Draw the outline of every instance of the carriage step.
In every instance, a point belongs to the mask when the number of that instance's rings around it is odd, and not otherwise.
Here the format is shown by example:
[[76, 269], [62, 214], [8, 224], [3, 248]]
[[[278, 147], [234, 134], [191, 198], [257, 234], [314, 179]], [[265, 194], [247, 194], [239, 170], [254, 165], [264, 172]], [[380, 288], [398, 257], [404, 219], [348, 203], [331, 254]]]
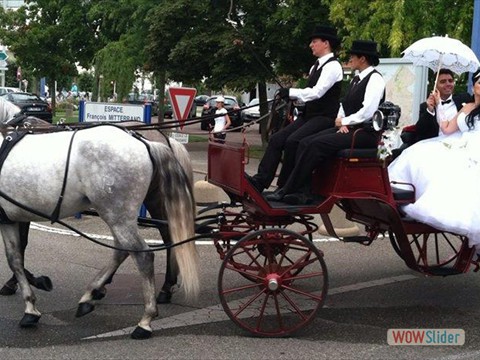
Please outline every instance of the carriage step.
[[366, 236], [345, 236], [347, 237], [343, 237], [342, 241], [344, 242], [348, 242], [365, 244], [369, 244], [373, 241], [372, 240], [370, 237]]

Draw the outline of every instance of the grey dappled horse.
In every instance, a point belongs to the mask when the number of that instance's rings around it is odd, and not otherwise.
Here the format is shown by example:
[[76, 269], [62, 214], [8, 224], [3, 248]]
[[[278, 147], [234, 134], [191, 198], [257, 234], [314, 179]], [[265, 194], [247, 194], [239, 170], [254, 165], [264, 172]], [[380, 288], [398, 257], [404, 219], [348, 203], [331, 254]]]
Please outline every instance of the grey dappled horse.
[[[153, 218], [167, 218], [170, 240], [177, 243], [194, 235], [194, 216], [195, 206], [193, 197], [191, 167], [186, 150], [181, 144], [172, 141], [172, 149], [160, 143], [147, 141], [142, 142], [117, 127], [106, 125], [76, 131], [67, 131], [25, 136], [11, 151], [4, 163], [0, 175], [0, 191], [20, 204], [50, 216], [58, 206], [62, 185], [66, 188], [59, 210], [59, 218], [64, 218], [94, 207], [101, 218], [111, 229], [116, 247], [133, 251], [115, 250], [105, 266], [88, 286], [79, 303], [77, 316], [82, 316], [92, 311], [95, 293], [101, 290], [123, 261], [130, 255], [134, 260], [142, 279], [145, 308], [143, 316], [132, 334], [133, 338], [149, 338], [152, 331], [150, 323], [157, 314], [154, 279], [153, 252], [136, 252], [132, 250], [148, 250], [148, 246], [139, 234], [137, 223], [138, 210], [143, 202]], [[26, 306], [25, 313], [20, 323], [22, 327], [34, 327], [41, 315], [35, 305], [35, 296], [26, 278], [19, 238], [19, 222], [46, 220], [0, 197], [0, 205], [12, 224], [0, 224], [0, 229], [5, 245], [8, 262], [18, 281]], [[194, 241], [175, 248], [173, 252], [182, 278], [182, 286], [187, 297], [194, 297], [199, 290], [198, 261]], [[0, 99], [0, 122], [6, 122], [4, 117], [6, 102]]]

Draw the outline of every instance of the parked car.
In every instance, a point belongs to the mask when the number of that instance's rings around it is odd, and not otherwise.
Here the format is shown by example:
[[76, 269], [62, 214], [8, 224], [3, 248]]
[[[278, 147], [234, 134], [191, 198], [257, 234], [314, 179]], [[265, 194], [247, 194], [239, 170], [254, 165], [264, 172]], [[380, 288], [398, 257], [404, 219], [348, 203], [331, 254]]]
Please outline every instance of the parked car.
[[152, 108], [152, 116], [158, 116], [158, 103], [154, 100], [153, 95], [149, 94], [129, 93], [127, 97], [127, 103], [140, 105], [150, 104]]
[[197, 106], [204, 106], [209, 97], [208, 95], [199, 95], [195, 97], [194, 101], [194, 105]]
[[12, 87], [0, 87], [0, 95], [5, 93], [16, 92], [20, 92], [22, 91], [18, 88]]
[[[231, 126], [234, 127], [242, 126], [242, 122], [240, 114], [240, 107], [237, 100], [234, 96], [224, 95], [225, 101], [224, 106], [227, 111], [229, 116], [232, 123]], [[214, 114], [216, 110], [216, 98], [221, 95], [215, 95], [208, 98], [202, 110], [201, 116], [203, 117]], [[209, 124], [213, 124], [214, 122], [213, 117], [209, 119], [203, 119], [201, 122], [201, 130], [209, 130]]]
[[[256, 120], [260, 118], [260, 113], [259, 100], [258, 98], [254, 98], [248, 104], [246, 109], [242, 110], [241, 115], [242, 121], [243, 123], [248, 122], [250, 122]], [[271, 107], [271, 101], [268, 105], [270, 110]], [[272, 100], [270, 99], [267, 100], [270, 101]]]
[[21, 113], [29, 116], [33, 116], [51, 123], [52, 121], [52, 111], [51, 107], [49, 103], [43, 100], [35, 94], [22, 92], [8, 92], [0, 95], [3, 98], [16, 105], [21, 109]]
[[172, 106], [168, 98], [166, 96], [164, 99], [164, 119], [172, 119], [173, 117], [173, 111]]

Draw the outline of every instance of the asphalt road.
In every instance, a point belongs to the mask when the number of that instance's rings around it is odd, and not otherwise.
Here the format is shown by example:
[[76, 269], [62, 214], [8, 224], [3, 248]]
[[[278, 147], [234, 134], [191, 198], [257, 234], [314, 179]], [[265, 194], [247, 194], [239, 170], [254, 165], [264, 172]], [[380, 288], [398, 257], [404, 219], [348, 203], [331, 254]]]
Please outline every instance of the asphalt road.
[[[324, 252], [329, 274], [329, 293], [324, 307], [310, 325], [289, 338], [264, 338], [254, 337], [238, 327], [225, 315], [219, 301], [217, 279], [221, 262], [214, 247], [209, 242], [198, 245], [201, 261], [201, 295], [197, 301], [186, 302], [179, 293], [175, 294], [171, 304], [159, 306], [159, 317], [153, 322], [154, 334], [151, 339], [143, 341], [130, 340], [129, 334], [140, 318], [144, 308], [136, 269], [130, 259], [120, 268], [104, 299], [98, 302], [95, 311], [82, 318], [75, 318], [76, 307], [85, 287], [110, 255], [110, 250], [91, 243], [84, 239], [61, 232], [59, 226], [44, 223], [33, 228], [26, 259], [26, 266], [37, 275], [41, 274], [50, 276], [54, 285], [52, 293], [36, 290], [38, 308], [43, 315], [35, 329], [21, 329], [18, 324], [23, 314], [24, 306], [19, 294], [0, 298], [0, 357], [5, 358], [38, 359], [120, 359], [157, 358], [180, 359], [320, 359], [478, 359], [480, 355], [480, 307], [478, 275], [474, 273], [444, 278], [427, 278], [411, 272], [396, 255], [387, 239], [380, 239], [368, 247], [356, 244], [347, 244], [317, 236], [321, 241], [314, 243]], [[387, 344], [387, 330], [391, 329], [440, 328], [465, 329], [465, 344], [461, 346], [391, 346]], [[68, 222], [83, 231], [94, 234], [108, 235], [108, 230], [97, 217], [83, 216], [82, 219], [69, 218]], [[156, 253], [157, 286], [161, 285], [164, 272], [165, 254]], [[206, 164], [203, 150], [192, 147], [192, 156], [197, 170]], [[4, 281], [11, 275], [4, 259], [0, 264], [0, 281]], [[146, 239], [158, 239], [156, 231], [145, 228], [142, 232]], [[199, 171], [196, 176], [197, 180], [203, 177]], [[0, 257], [5, 259], [2, 246]]]

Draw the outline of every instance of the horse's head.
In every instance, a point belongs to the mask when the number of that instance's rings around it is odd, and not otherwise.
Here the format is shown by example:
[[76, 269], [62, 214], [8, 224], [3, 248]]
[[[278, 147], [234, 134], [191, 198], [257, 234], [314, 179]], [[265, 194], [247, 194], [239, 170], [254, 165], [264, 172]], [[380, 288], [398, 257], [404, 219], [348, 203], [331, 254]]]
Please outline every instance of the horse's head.
[[2, 97], [0, 97], [0, 124], [4, 124], [8, 125], [9, 121], [13, 119], [16, 114], [20, 113], [21, 109], [19, 107], [8, 101]]

